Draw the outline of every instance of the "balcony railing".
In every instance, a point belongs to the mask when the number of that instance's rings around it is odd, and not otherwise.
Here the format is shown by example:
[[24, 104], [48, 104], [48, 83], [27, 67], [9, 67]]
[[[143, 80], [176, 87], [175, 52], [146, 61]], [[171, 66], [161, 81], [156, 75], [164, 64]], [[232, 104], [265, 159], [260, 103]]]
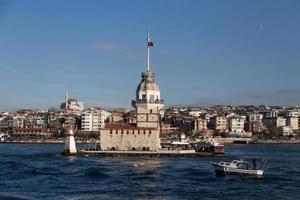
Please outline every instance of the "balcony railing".
[[160, 99], [153, 100], [149, 99], [151, 100], [144, 99], [140, 99], [136, 101], [134, 101], [138, 104], [143, 104], [147, 103], [154, 104], [164, 104], [164, 100], [158, 100]]

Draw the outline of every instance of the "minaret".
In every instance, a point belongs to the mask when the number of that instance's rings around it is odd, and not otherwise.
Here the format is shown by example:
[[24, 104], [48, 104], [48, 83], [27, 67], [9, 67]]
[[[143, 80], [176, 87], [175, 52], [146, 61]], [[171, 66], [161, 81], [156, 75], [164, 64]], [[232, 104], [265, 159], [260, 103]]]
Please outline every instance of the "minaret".
[[65, 143], [64, 152], [66, 155], [71, 154], [76, 154], [77, 152], [74, 136], [75, 135], [72, 129], [69, 129], [67, 133], [66, 134]]
[[69, 95], [67, 90], [66, 89], [65, 98], [65, 109], [68, 109], [68, 103]]
[[150, 48], [153, 47], [153, 43], [150, 38], [150, 34], [148, 31], [147, 36], [147, 66], [146, 71], [142, 73], [142, 79], [137, 88], [136, 93], [136, 99], [132, 101], [133, 108], [136, 108], [137, 116], [137, 127], [142, 128], [159, 128], [160, 112], [159, 114], [160, 109], [164, 106], [163, 104], [163, 100], [160, 99], [160, 90], [154, 79], [154, 74], [150, 68]]

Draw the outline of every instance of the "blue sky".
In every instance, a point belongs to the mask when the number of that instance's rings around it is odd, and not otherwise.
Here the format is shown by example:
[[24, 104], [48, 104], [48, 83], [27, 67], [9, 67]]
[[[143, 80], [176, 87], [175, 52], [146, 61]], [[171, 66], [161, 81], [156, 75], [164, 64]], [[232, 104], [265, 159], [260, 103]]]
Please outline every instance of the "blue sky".
[[63, 1], [47, 0], [43, 1], [33, 0], [6, 1], [0, 0], [0, 110], [4, 111], [27, 107], [40, 108], [58, 107], [63, 100], [65, 90], [69, 90], [71, 96], [84, 101], [86, 106], [119, 107], [130, 107], [130, 101], [134, 98], [136, 87], [140, 80], [140, 74], [146, 67], [146, 30], [150, 27], [154, 44], [151, 54], [152, 67], [161, 90], [161, 95], [168, 105], [194, 104], [198, 105], [233, 104], [299, 105], [300, 99], [300, 0], [228, 0], [224, 1], [208, 0], [164, 0], [144, 1], [138, 0], [124, 1], [120, 0], [86, 1], [67, 0]]

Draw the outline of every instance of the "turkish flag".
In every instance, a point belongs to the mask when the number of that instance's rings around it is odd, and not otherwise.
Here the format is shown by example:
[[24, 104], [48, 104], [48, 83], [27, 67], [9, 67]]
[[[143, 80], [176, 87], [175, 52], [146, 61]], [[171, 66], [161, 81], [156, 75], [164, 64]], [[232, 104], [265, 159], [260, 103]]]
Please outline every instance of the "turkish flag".
[[153, 42], [148, 41], [150, 42], [148, 42], [148, 47], [153, 47]]

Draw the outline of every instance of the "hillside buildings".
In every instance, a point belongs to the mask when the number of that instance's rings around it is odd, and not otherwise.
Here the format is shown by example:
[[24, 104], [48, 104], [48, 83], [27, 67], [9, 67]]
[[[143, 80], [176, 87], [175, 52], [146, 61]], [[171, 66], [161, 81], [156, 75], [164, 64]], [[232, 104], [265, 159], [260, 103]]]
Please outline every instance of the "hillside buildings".
[[265, 117], [267, 118], [263, 118], [262, 120], [265, 125], [271, 128], [275, 128], [282, 127], [286, 125], [286, 118], [280, 117]]
[[290, 126], [292, 130], [298, 130], [299, 128], [299, 118], [297, 117], [289, 116], [291, 117], [287, 117], [286, 120], [286, 126]]

